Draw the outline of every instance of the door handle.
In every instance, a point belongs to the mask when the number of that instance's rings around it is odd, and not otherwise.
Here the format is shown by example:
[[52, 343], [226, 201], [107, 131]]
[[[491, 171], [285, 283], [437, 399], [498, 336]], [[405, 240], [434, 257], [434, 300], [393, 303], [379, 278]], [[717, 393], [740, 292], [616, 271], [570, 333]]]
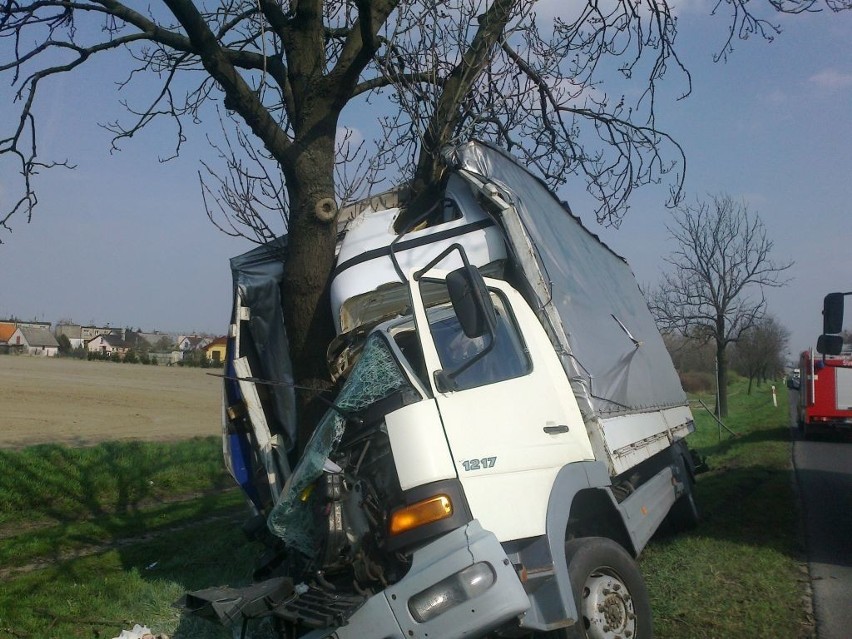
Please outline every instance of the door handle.
[[565, 433], [569, 432], [569, 426], [565, 425], [548, 425], [543, 428], [545, 433], [552, 434], [556, 434]]

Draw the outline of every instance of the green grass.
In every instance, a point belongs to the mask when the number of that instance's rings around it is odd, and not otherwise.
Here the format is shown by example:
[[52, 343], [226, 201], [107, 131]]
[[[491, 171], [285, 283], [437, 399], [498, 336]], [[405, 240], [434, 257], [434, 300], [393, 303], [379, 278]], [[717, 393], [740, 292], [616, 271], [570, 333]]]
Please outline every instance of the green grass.
[[101, 517], [111, 513], [130, 513], [152, 503], [190, 493], [233, 487], [233, 482], [224, 471], [220, 439], [213, 437], [169, 443], [159, 442], [103, 443], [93, 447], [75, 448], [59, 445], [43, 445], [17, 450], [0, 450], [0, 532], [14, 525], [64, 521], [89, 517]]
[[138, 622], [176, 637], [230, 637], [213, 624], [181, 618], [173, 603], [188, 590], [248, 581], [259, 549], [247, 544], [239, 526], [248, 514], [242, 497], [223, 467], [220, 439], [214, 437], [169, 443], [107, 443], [89, 448], [38, 446], [16, 451], [0, 451], [0, 639], [15, 637], [46, 639], [64, 637], [111, 638]]
[[[748, 397], [745, 383], [738, 381], [730, 387], [729, 414], [724, 424], [739, 434], [731, 438], [724, 430], [720, 443], [717, 424], [700, 406], [694, 409], [696, 432], [690, 436], [690, 445], [708, 460], [709, 471], [699, 476], [696, 492], [704, 521], [691, 533], [655, 540], [644, 552], [640, 564], [650, 589], [655, 617], [655, 637], [680, 639], [756, 637], [793, 638], [808, 636], [809, 627], [801, 600], [804, 594], [800, 564], [802, 550], [797, 533], [798, 525], [790, 463], [789, 421], [786, 388], [777, 383], [778, 407], [773, 407], [770, 386], [757, 387]], [[705, 403], [712, 407], [712, 398], [704, 398]]]
[[0, 582], [0, 637], [28, 637], [49, 639], [114, 637], [137, 623], [149, 626], [154, 632], [164, 632], [175, 638], [223, 638], [231, 636], [221, 628], [200, 620], [184, 619], [173, 605], [186, 591], [226, 583], [244, 583], [248, 581], [257, 549], [247, 546], [235, 521], [220, 521], [183, 529], [161, 538], [67, 561], [58, 561], [46, 567]]

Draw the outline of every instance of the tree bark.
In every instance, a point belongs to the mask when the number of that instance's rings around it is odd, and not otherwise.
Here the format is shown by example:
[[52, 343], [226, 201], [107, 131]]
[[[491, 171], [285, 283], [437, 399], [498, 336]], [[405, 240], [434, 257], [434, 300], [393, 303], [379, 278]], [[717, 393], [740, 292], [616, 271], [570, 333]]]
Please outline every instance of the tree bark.
[[727, 357], [726, 344], [723, 340], [718, 340], [716, 349], [717, 365], [717, 376], [718, 402], [716, 408], [716, 412], [719, 417], [723, 418], [728, 416], [728, 396], [727, 392], [728, 376], [728, 364]]
[[[313, 389], [298, 391], [299, 436], [298, 443], [300, 451], [327, 406], [319, 397], [331, 387], [326, 357], [326, 347], [334, 335], [329, 293], [330, 274], [334, 258], [337, 210], [333, 169], [334, 122], [318, 124], [310, 129], [315, 134], [297, 138], [288, 152], [292, 173], [287, 180], [290, 209], [288, 237], [288, 253], [282, 286], [282, 296], [285, 302], [284, 319], [287, 327], [294, 375], [299, 385]], [[319, 130], [329, 126], [332, 132], [326, 135]]]
[[440, 193], [435, 189], [442, 170], [440, 155], [442, 147], [450, 142], [461, 117], [461, 99], [470, 91], [488, 62], [488, 54], [504, 35], [505, 29], [517, 0], [495, 0], [486, 12], [481, 16], [478, 30], [467, 50], [444, 82], [441, 93], [423, 138], [411, 188], [412, 200], [398, 222], [400, 228], [417, 217], [435, 202], [436, 197]]

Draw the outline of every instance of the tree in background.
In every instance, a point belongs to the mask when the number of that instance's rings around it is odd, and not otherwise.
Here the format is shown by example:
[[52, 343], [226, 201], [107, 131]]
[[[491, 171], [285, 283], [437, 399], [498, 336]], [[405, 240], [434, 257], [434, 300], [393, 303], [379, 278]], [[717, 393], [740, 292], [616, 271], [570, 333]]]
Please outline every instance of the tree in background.
[[[654, 108], [657, 85], [667, 70], [680, 72], [687, 94], [690, 80], [675, 51], [676, 23], [667, 2], [626, 0], [556, 4], [558, 19], [537, 24], [534, 0], [239, 0], [199, 3], [188, 0], [165, 0], [140, 7], [115, 0], [9, 0], [0, 7], [0, 68], [14, 89], [19, 110], [0, 121], [0, 154], [15, 160], [23, 189], [0, 214], [0, 228], [20, 213], [29, 220], [37, 201], [34, 179], [47, 168], [72, 165], [43, 156], [35, 106], [41, 84], [104, 57], [121, 55], [127, 69], [121, 85], [149, 88], [149, 100], [128, 105], [127, 121], [106, 123], [115, 147], [157, 122], [173, 123], [175, 155], [180, 152], [191, 124], [204, 121], [218, 162], [204, 162], [199, 178], [209, 217], [225, 232], [265, 241], [285, 230], [289, 234], [284, 277], [285, 315], [295, 375], [300, 385], [327, 388], [325, 347], [333, 331], [327, 295], [340, 206], [382, 183], [383, 176], [410, 183], [413, 193], [408, 212], [429, 204], [440, 171], [439, 152], [446, 142], [474, 137], [495, 142], [518, 156], [553, 187], [579, 175], [599, 202], [598, 220], [617, 223], [635, 186], [670, 178], [675, 201], [683, 178], [681, 149], [657, 127]], [[778, 31], [758, 10], [794, 13], [815, 9], [815, 0], [770, 1], [760, 7], [745, 0], [726, 0], [731, 9], [724, 55], [735, 38], [756, 34], [769, 38]], [[346, 107], [379, 114], [382, 134], [373, 144], [358, 143], [343, 123]], [[630, 82], [629, 90], [607, 95], [607, 81], [618, 75]], [[832, 11], [850, 7], [850, 0], [825, 0]], [[223, 127], [217, 138], [211, 121]]]
[[665, 274], [657, 289], [651, 292], [649, 306], [663, 332], [675, 332], [712, 342], [715, 346], [718, 399], [716, 411], [719, 416], [727, 416], [728, 345], [741, 339], [745, 333], [763, 319], [766, 309], [765, 288], [784, 286], [783, 274], [794, 262], [775, 262], [771, 257], [773, 243], [768, 237], [758, 214], [750, 214], [745, 203], [737, 203], [729, 195], [717, 195], [708, 202], [697, 201], [695, 205], [682, 205], [673, 214], [673, 225], [668, 228], [677, 248], [665, 261], [673, 268]]
[[175, 346], [173, 340], [169, 336], [165, 336], [160, 337], [154, 345], [152, 351], [160, 353], [165, 353], [174, 350]]
[[686, 392], [701, 392], [713, 389], [715, 384], [715, 354], [713, 348], [704, 338], [674, 333], [664, 333], [663, 338], [667, 349], [680, 378], [681, 384]]
[[790, 332], [771, 315], [766, 315], [752, 327], [744, 332], [742, 336], [734, 346], [731, 359], [733, 368], [741, 375], [749, 379], [748, 394], [751, 394], [753, 383], [756, 379], [758, 385], [766, 380], [783, 376], [786, 369], [784, 355], [787, 350]]
[[70, 339], [65, 334], [61, 334], [57, 336], [58, 348], [60, 354], [66, 356], [71, 355], [74, 349], [71, 344]]

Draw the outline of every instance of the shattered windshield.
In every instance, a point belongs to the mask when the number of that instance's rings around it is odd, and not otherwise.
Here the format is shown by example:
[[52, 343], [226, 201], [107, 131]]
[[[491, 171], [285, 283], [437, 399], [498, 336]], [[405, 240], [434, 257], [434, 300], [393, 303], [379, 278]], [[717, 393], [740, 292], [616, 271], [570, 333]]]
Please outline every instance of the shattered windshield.
[[348, 421], [341, 413], [357, 415], [376, 403], [403, 389], [413, 390], [386, 342], [379, 334], [372, 334], [366, 343], [360, 358], [352, 370], [335, 402], [337, 408], [329, 409], [316, 428], [301, 458], [268, 519], [269, 529], [289, 546], [309, 556], [315, 553], [314, 526], [309, 497], [311, 486], [322, 473], [330, 455], [342, 439]]

